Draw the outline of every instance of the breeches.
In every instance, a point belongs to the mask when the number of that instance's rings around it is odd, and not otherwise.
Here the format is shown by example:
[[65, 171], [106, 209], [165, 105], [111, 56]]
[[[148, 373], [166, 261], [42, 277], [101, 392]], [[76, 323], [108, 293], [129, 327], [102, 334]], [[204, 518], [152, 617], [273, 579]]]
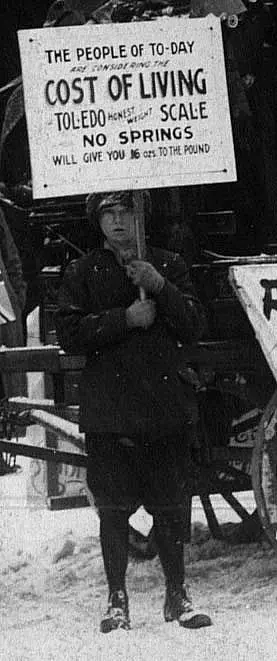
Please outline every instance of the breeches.
[[191, 487], [192, 469], [189, 449], [191, 429], [187, 435], [174, 436], [168, 439], [164, 439], [153, 445], [146, 443], [139, 445], [129, 439], [115, 437], [109, 434], [98, 436], [87, 434], [86, 441], [88, 456], [87, 479], [88, 486], [93, 495], [97, 508], [102, 511], [108, 508], [112, 510], [119, 509], [125, 510], [131, 516], [142, 504], [150, 514], [155, 515], [166, 516], [170, 511], [183, 510], [184, 493], [188, 493]]

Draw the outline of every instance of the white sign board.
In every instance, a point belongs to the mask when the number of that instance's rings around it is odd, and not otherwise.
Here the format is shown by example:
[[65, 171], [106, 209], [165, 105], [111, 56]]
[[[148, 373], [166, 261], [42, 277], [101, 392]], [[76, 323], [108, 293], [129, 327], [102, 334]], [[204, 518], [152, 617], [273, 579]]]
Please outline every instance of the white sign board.
[[225, 70], [220, 20], [211, 15], [204, 19], [162, 19], [154, 21], [117, 24], [91, 25], [18, 31], [31, 161], [34, 198], [43, 198], [86, 193], [96, 191], [136, 189], [234, 181], [236, 174]]
[[270, 264], [247, 265], [235, 266], [230, 268], [230, 272], [229, 279], [252, 325], [258, 340], [269, 365], [277, 380], [277, 263], [268, 263]]

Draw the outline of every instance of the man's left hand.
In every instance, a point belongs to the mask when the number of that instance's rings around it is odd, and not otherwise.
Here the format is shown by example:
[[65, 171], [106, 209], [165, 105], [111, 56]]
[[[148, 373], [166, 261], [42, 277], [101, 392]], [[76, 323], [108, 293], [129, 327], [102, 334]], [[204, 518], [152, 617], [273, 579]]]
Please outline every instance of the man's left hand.
[[156, 269], [151, 263], [141, 260], [132, 260], [126, 268], [127, 273], [128, 277], [132, 280], [133, 284], [144, 289], [147, 293], [156, 294], [160, 292], [164, 285], [164, 278]]

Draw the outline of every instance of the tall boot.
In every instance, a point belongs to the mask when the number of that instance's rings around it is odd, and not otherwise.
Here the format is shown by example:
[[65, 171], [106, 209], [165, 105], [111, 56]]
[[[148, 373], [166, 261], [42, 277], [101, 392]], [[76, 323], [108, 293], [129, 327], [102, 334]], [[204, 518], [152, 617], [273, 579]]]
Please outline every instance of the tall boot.
[[175, 510], [172, 511], [168, 510], [166, 512], [153, 514], [153, 520], [155, 539], [159, 555], [165, 578], [166, 586], [173, 589], [177, 589], [183, 586], [185, 576], [184, 557], [184, 543], [185, 531], [184, 518], [181, 513]]
[[164, 617], [166, 622], [177, 620], [182, 627], [191, 628], [198, 628], [211, 625], [213, 623], [208, 615], [194, 611], [191, 599], [187, 589], [184, 585], [185, 574], [184, 561], [184, 541], [185, 531], [184, 518], [181, 513], [175, 511], [159, 515], [154, 515], [154, 520], [155, 538], [158, 549], [160, 559], [165, 576], [166, 588], [166, 593], [164, 607]]
[[100, 521], [100, 537], [104, 566], [109, 588], [109, 597], [107, 610], [101, 622], [100, 628], [101, 632], [106, 633], [118, 628], [129, 629], [130, 625], [128, 599], [125, 584], [125, 579], [128, 561], [128, 514], [124, 511], [107, 508], [99, 511]]

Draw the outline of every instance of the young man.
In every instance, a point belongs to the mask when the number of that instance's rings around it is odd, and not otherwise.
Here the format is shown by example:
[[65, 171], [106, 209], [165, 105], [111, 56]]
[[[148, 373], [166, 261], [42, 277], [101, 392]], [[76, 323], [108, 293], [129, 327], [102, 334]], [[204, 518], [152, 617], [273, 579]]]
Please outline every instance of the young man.
[[[132, 192], [89, 195], [87, 202], [88, 216], [99, 237], [99, 246], [88, 255], [72, 263], [66, 270], [59, 296], [59, 307], [56, 318], [57, 333], [61, 346], [69, 352], [86, 354], [87, 358], [80, 385], [80, 427], [86, 434], [88, 458], [87, 482], [99, 511], [102, 553], [109, 589], [108, 609], [101, 623], [101, 631], [106, 633], [116, 628], [129, 629], [130, 623], [125, 578], [128, 559], [128, 518], [142, 504], [153, 517], [156, 543], [165, 577], [166, 589], [164, 616], [166, 621], [178, 620], [181, 626], [195, 628], [212, 624], [208, 616], [194, 612], [184, 584], [184, 495], [190, 477], [190, 456], [189, 447], [195, 432], [197, 409], [192, 387], [179, 378], [182, 367], [182, 345], [194, 342], [199, 338], [205, 324], [203, 310], [191, 284], [185, 263], [178, 255], [162, 250], [148, 247], [146, 260], [136, 259], [136, 237]], [[139, 287], [146, 291], [146, 300], [139, 300]], [[145, 214], [147, 197], [144, 192]]]

